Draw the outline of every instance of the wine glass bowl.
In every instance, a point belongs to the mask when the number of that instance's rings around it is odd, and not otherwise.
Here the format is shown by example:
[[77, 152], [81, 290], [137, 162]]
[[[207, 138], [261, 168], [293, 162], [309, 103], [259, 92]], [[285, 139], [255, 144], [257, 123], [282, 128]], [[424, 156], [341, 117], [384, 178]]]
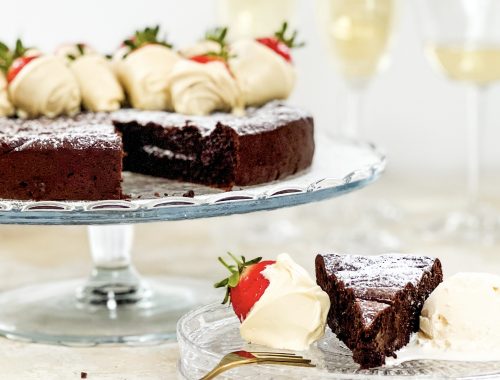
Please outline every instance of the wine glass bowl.
[[218, 0], [217, 7], [217, 18], [220, 25], [228, 26], [229, 35], [231, 39], [235, 39], [266, 36], [274, 34], [280, 27], [284, 21], [289, 21], [293, 20], [295, 10], [296, 0]]
[[381, 68], [385, 66], [388, 61], [387, 49], [391, 35], [394, 17], [394, 0], [324, 0], [322, 14], [326, 18], [325, 22], [327, 40], [336, 62], [344, 79], [352, 85], [363, 85], [376, 75]]

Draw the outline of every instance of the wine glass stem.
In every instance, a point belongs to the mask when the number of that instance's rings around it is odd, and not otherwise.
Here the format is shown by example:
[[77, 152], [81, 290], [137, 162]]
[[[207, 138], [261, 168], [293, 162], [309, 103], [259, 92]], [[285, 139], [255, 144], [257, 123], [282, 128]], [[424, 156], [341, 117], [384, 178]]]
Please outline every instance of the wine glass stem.
[[485, 101], [484, 96], [485, 89], [481, 86], [473, 85], [468, 89], [467, 109], [468, 125], [467, 141], [468, 147], [467, 193], [468, 201], [468, 205], [472, 210], [477, 206], [479, 195], [479, 177], [480, 173], [479, 144], [479, 138], [482, 127], [484, 112], [484, 105]]
[[342, 132], [343, 135], [350, 138], [355, 138], [359, 137], [362, 126], [363, 109], [364, 97], [364, 88], [356, 86], [349, 86], [347, 94], [347, 110], [346, 121], [344, 125], [344, 129]]

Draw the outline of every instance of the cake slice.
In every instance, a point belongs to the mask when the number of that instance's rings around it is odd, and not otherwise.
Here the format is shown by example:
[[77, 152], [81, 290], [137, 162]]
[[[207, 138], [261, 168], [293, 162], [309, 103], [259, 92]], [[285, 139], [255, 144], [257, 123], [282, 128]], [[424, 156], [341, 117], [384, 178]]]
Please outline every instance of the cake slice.
[[121, 137], [115, 133], [114, 128], [106, 114], [92, 114], [88, 113], [70, 117], [61, 117], [53, 119], [43, 117], [31, 120], [0, 118], [0, 198], [7, 199], [38, 200], [84, 200], [119, 199], [123, 197], [121, 187], [122, 163], [123, 155]]
[[346, 344], [353, 354], [353, 359], [364, 369], [383, 365], [387, 356], [395, 356], [395, 352], [407, 344], [412, 333], [417, 331], [420, 312], [424, 302], [442, 280], [442, 272], [440, 260], [424, 256], [393, 254], [374, 256], [342, 255], [334, 254], [320, 255], [316, 256], [316, 275], [318, 285], [330, 296], [331, 306], [328, 316], [328, 324], [337, 337]]

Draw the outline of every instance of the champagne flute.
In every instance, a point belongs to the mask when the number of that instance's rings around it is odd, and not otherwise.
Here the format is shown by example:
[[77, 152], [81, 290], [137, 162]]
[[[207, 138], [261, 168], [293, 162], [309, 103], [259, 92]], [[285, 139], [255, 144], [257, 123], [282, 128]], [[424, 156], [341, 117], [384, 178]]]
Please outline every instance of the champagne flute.
[[498, 217], [492, 209], [479, 203], [480, 162], [479, 157], [479, 138], [483, 125], [486, 90], [500, 80], [500, 0], [415, 0], [418, 7], [423, 35], [425, 52], [432, 65], [451, 80], [464, 84], [467, 90], [467, 157], [467, 198], [466, 207], [459, 211], [453, 212], [435, 226], [432, 232], [462, 240], [469, 240], [477, 242], [488, 242], [496, 238], [498, 231]]
[[223, 25], [228, 26], [229, 36], [232, 40], [243, 38], [249, 38], [273, 35], [281, 26], [284, 21], [292, 21], [295, 11], [296, 0], [218, 0], [217, 5], [217, 17], [219, 25]]
[[339, 70], [347, 85], [347, 110], [346, 119], [343, 125], [342, 135], [354, 138], [359, 137], [361, 125], [363, 99], [367, 86], [381, 69], [387, 67], [388, 61], [388, 48], [392, 34], [395, 12], [395, 0], [320, 0], [318, 9], [328, 44]]
[[[389, 62], [388, 52], [393, 34], [396, 12], [396, 0], [319, 0], [317, 9], [323, 34], [339, 71], [347, 87], [347, 102], [345, 119], [341, 126], [340, 135], [353, 139], [361, 138], [364, 97], [368, 86], [381, 70], [387, 67]], [[345, 223], [348, 227], [346, 231], [337, 232], [330, 237], [337, 249], [366, 251], [368, 248], [372, 251], [397, 250], [401, 248], [401, 240], [384, 228], [385, 223], [398, 221], [402, 212], [388, 201], [381, 201], [368, 205], [357, 198], [351, 198], [352, 204], [344, 203], [334, 214], [342, 215]], [[330, 210], [328, 217], [333, 214]]]

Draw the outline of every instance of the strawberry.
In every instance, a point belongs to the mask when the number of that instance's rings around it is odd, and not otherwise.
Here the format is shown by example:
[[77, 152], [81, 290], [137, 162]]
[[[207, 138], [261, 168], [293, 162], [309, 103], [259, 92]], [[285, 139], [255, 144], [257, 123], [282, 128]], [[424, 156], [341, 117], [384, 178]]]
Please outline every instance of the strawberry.
[[152, 44], [156, 44], [171, 48], [174, 46], [166, 41], [166, 39], [159, 39], [158, 35], [159, 31], [159, 24], [154, 27], [147, 27], [143, 30], [136, 31], [134, 35], [128, 39], [124, 40], [121, 46], [125, 46], [129, 48], [129, 53], [142, 47]]
[[7, 73], [7, 83], [11, 83], [23, 68], [33, 60], [39, 57], [39, 55], [35, 55], [33, 56], [26, 56], [17, 58], [14, 60]]
[[0, 68], [6, 75], [7, 81], [8, 83], [12, 82], [19, 72], [28, 64], [33, 60], [39, 57], [39, 54], [27, 56], [26, 54], [28, 50], [19, 39], [16, 42], [14, 51], [10, 50], [4, 43], [0, 43]]
[[219, 261], [230, 271], [231, 275], [227, 278], [215, 284], [216, 288], [226, 287], [227, 289], [223, 304], [229, 302], [232, 306], [235, 313], [241, 322], [243, 322], [254, 305], [261, 297], [269, 285], [269, 280], [261, 273], [267, 266], [275, 264], [275, 261], [268, 260], [263, 262], [261, 257], [248, 261], [243, 256], [238, 259], [230, 253], [228, 253], [234, 261], [236, 265], [229, 265], [219, 256]]
[[86, 54], [89, 47], [86, 43], [80, 43], [75, 43], [74, 46], [76, 49], [76, 54], [67, 54], [67, 58], [72, 61], [73, 61], [82, 56]]
[[196, 62], [204, 64], [216, 61], [225, 62], [223, 58], [218, 56], [207, 54], [203, 54], [205, 55], [198, 55], [190, 57], [189, 59]]
[[225, 64], [226, 68], [230, 71], [228, 60], [230, 56], [227, 44], [225, 39], [227, 34], [228, 28], [226, 27], [222, 28], [218, 27], [220, 28], [215, 28], [206, 32], [204, 39], [208, 41], [216, 42], [219, 46], [219, 51], [210, 51], [204, 54], [200, 55], [193, 56], [188, 59], [203, 64], [213, 62], [221, 62]]
[[287, 61], [291, 63], [292, 61], [291, 53], [291, 49], [300, 47], [304, 46], [304, 42], [298, 43], [295, 42], [295, 38], [297, 37], [297, 31], [294, 31], [291, 36], [287, 38], [286, 35], [288, 26], [288, 22], [284, 22], [280, 30], [276, 32], [274, 36], [270, 37], [257, 38], [256, 41], [266, 46], [274, 51], [281, 56]]

